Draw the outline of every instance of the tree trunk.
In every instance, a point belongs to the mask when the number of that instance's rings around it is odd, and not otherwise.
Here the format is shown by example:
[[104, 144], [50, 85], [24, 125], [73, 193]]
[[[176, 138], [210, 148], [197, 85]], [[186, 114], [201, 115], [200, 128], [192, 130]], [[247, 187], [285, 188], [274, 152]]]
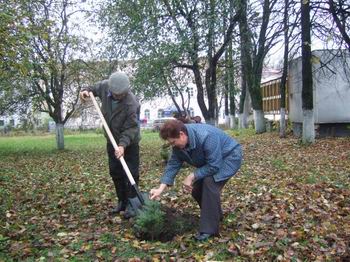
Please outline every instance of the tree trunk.
[[[260, 54], [254, 54], [253, 50], [251, 34], [247, 19], [247, 1], [242, 0], [237, 3], [238, 9], [241, 14], [239, 22], [239, 30], [241, 35], [240, 44], [241, 53], [242, 73], [245, 77], [245, 83], [247, 87], [247, 91], [249, 90], [252, 103], [253, 109], [258, 112], [254, 117], [254, 121], [258, 121], [258, 123], [255, 123], [255, 129], [257, 133], [262, 133], [266, 131], [266, 127], [264, 119], [264, 115], [259, 112], [262, 111], [262, 98], [260, 85], [262, 68], [262, 62], [264, 58], [264, 45], [266, 38], [261, 36], [266, 34], [266, 28], [268, 19], [262, 19], [266, 22], [262, 27], [260, 32], [259, 43], [259, 50]], [[268, 16], [268, 1], [264, 1], [264, 16]]]
[[[264, 114], [262, 106], [262, 98], [260, 85], [261, 77], [255, 76], [253, 80], [250, 84], [248, 84], [251, 101], [252, 107], [254, 110], [254, 114], [255, 130], [257, 134], [266, 132], [266, 125], [264, 117]], [[250, 77], [253, 78], [251, 73]], [[258, 121], [259, 123], [255, 122]]]
[[266, 125], [265, 121], [264, 114], [263, 110], [254, 110], [254, 116], [255, 130], [257, 134], [266, 132]]
[[303, 132], [302, 139], [303, 143], [314, 143], [315, 141], [314, 119], [313, 114], [313, 84], [312, 65], [311, 60], [312, 56], [311, 49], [311, 37], [310, 33], [311, 29], [310, 16], [310, 10], [309, 1], [301, 0], [301, 10], [302, 42], [302, 98], [303, 120]]
[[225, 115], [225, 124], [224, 124], [226, 128], [229, 128], [230, 126], [230, 116], [229, 115]]
[[243, 104], [243, 109], [239, 116], [239, 128], [244, 128], [244, 129], [248, 128], [248, 119], [251, 106], [251, 102], [250, 95], [248, 90], [246, 90], [245, 95], [244, 103]]
[[206, 119], [206, 124], [211, 124], [209, 125], [217, 126], [217, 119], [213, 118], [208, 118], [210, 119]]
[[[235, 97], [236, 93], [235, 86], [235, 66], [233, 62], [234, 56], [232, 39], [231, 39], [228, 45], [228, 52], [227, 50], [228, 55], [227, 62], [228, 68], [227, 72], [228, 82], [228, 98], [229, 102], [228, 105], [228, 110], [227, 115], [229, 123], [229, 128], [234, 129], [236, 128], [235, 114], [236, 110]], [[230, 17], [232, 20], [233, 16], [234, 5], [233, 1], [230, 1]]]
[[286, 109], [281, 107], [280, 110], [280, 131], [279, 129], [280, 134], [279, 134], [281, 138], [285, 138], [286, 136]]
[[231, 119], [229, 121], [230, 125], [230, 129], [236, 129], [236, 124], [235, 115], [230, 114], [229, 118]]
[[286, 88], [288, 68], [288, 55], [289, 51], [288, 22], [288, 12], [289, 0], [285, 0], [284, 15], [283, 23], [284, 25], [284, 53], [283, 70], [280, 85], [281, 102], [280, 105], [280, 137], [282, 138], [286, 137], [286, 120], [285, 122], [286, 111], [285, 106], [286, 108]]
[[231, 69], [228, 66], [229, 62], [228, 64], [227, 52], [226, 51], [225, 58], [226, 66], [225, 70], [224, 83], [224, 107], [225, 123], [225, 127], [228, 128], [230, 124], [229, 111], [229, 72], [227, 72]]
[[56, 123], [56, 137], [57, 149], [62, 150], [64, 149], [64, 124], [60, 123]]
[[195, 78], [195, 83], [197, 87], [197, 101], [200, 109], [205, 120], [209, 119], [210, 117], [207, 107], [205, 103], [204, 96], [204, 91], [203, 84], [200, 72], [200, 68], [197, 60], [194, 60], [193, 63], [193, 71]]
[[[246, 113], [247, 113], [245, 109], [247, 107], [245, 106], [249, 97], [249, 95], [247, 95], [247, 90], [245, 82], [244, 70], [242, 70], [242, 75], [241, 86], [242, 88], [240, 97], [239, 112], [239, 128], [247, 128], [246, 122], [247, 124], [246, 117], [247, 119]], [[243, 66], [242, 67], [243, 69]]]
[[314, 115], [313, 110], [303, 109], [303, 128], [302, 132], [303, 132], [302, 138], [302, 142], [305, 144], [314, 143], [315, 141], [315, 136], [314, 119]]

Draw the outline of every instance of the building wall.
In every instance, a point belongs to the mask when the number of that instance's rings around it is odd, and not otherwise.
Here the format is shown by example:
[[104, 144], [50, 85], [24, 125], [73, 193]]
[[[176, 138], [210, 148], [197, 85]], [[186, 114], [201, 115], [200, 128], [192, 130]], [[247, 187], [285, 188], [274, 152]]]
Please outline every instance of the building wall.
[[[319, 124], [324, 123], [350, 123], [350, 72], [349, 68], [350, 58], [349, 53], [345, 53], [345, 57], [335, 56], [335, 51], [329, 50], [317, 50], [313, 52], [313, 87], [314, 115], [315, 123]], [[290, 110], [289, 117], [292, 122], [301, 123], [303, 122], [302, 100], [302, 71], [301, 58], [296, 59], [291, 61], [289, 67], [288, 85], [290, 94], [289, 96]]]
[[102, 127], [102, 123], [96, 110], [92, 103], [93, 102], [86, 102], [83, 104], [78, 104], [74, 115], [70, 118], [68, 120], [65, 124], [65, 128], [72, 129], [91, 129], [100, 128]]
[[35, 113], [31, 113], [26, 115], [20, 115], [16, 114], [10, 115], [0, 116], [0, 130], [4, 131], [7, 127], [7, 129], [12, 128], [17, 128], [23, 126], [24, 122], [23, 121], [25, 120], [31, 124], [34, 128], [39, 128], [44, 127], [45, 123], [49, 117], [47, 113], [45, 113], [39, 112]]
[[0, 130], [2, 130], [6, 128], [7, 127], [16, 127], [19, 123], [20, 125], [20, 121], [18, 117], [19, 116], [13, 115], [8, 117], [6, 116], [0, 117]]

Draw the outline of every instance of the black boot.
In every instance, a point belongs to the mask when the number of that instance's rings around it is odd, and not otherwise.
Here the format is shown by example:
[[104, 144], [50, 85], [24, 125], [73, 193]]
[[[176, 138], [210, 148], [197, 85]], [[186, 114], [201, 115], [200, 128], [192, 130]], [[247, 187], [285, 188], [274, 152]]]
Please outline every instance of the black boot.
[[121, 212], [121, 211], [125, 211], [126, 210], [127, 202], [128, 201], [119, 201], [117, 205], [118, 206], [113, 207], [110, 211], [109, 213], [113, 215], [113, 214], [117, 214]]

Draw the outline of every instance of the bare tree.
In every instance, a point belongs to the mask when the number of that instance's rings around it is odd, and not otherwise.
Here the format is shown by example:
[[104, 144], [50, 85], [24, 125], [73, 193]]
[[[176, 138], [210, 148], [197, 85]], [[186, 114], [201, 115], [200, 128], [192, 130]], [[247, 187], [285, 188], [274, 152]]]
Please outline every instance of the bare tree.
[[224, 84], [224, 93], [225, 119], [226, 125], [233, 129], [236, 128], [235, 118], [236, 108], [236, 102], [235, 97], [237, 93], [237, 77], [236, 79], [237, 71], [237, 67], [234, 62], [235, 57], [234, 56], [233, 46], [232, 41], [229, 45], [225, 55], [225, 61]]
[[349, 1], [345, 0], [319, 0], [312, 2], [310, 7], [314, 10], [314, 18], [312, 18], [313, 30], [317, 37], [326, 43], [335, 44], [337, 47], [350, 49], [350, 37], [349, 33], [350, 27], [350, 5]]
[[[280, 103], [280, 137], [282, 138], [286, 136], [286, 90], [288, 70], [288, 65], [289, 59], [290, 49], [294, 49], [293, 47], [295, 43], [295, 34], [293, 37], [293, 32], [297, 25], [300, 17], [300, 12], [295, 12], [295, 5], [296, 3], [292, 0], [285, 0], [284, 3], [283, 28], [284, 26], [284, 43], [283, 66], [281, 79], [280, 86], [280, 92], [281, 96]], [[290, 12], [294, 13], [294, 20], [290, 22], [291, 18]]]
[[329, 8], [329, 12], [330, 12], [339, 31], [348, 48], [349, 52], [350, 50], [350, 36], [348, 33], [350, 29], [350, 3], [347, 1], [342, 0], [338, 0], [336, 4], [334, 0], [328, 0]]

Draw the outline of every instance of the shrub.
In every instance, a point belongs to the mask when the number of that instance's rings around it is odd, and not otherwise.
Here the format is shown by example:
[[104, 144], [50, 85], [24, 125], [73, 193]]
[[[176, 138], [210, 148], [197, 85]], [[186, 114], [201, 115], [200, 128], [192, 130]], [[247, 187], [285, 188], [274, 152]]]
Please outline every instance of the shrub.
[[136, 235], [145, 238], [152, 240], [159, 239], [160, 235], [163, 233], [165, 224], [165, 212], [161, 210], [160, 202], [156, 201], [147, 201], [143, 207], [139, 212], [135, 220], [135, 224], [134, 229]]

